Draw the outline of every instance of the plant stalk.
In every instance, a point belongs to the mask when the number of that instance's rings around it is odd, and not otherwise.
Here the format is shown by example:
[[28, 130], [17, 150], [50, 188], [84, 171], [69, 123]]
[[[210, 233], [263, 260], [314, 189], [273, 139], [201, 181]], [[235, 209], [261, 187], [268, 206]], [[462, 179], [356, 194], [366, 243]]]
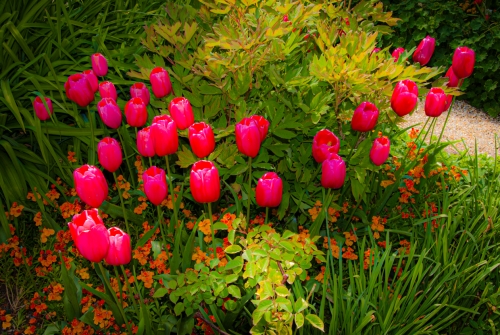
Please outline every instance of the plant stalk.
[[177, 210], [175, 197], [174, 190], [171, 173], [169, 164], [168, 155], [166, 155], [165, 158], [167, 173], [167, 174], [169, 185], [171, 195], [171, 199], [173, 206], [173, 216], [174, 222], [173, 224], [171, 219], [170, 221], [169, 230], [170, 233], [173, 232], [178, 221]]
[[210, 223], [211, 232], [212, 238], [212, 246], [214, 255], [214, 259], [216, 259], [217, 258], [215, 240], [215, 235], [213, 221], [212, 210], [211, 203], [208, 203], [208, 212]]
[[248, 196], [247, 203], [247, 222], [250, 222], [250, 216], [251, 198], [251, 190], [252, 172], [252, 157], [249, 157], [248, 163], [249, 167], [249, 174], [248, 183], [247, 198]]
[[94, 135], [94, 131], [91, 113], [90, 108], [91, 107], [87, 106], [89, 120], [91, 133], [90, 143], [90, 147], [91, 151], [90, 157], [88, 157], [89, 163], [91, 165], [95, 165], [95, 148]]
[[126, 226], [127, 233], [130, 237], [130, 231], [127, 216], [125, 210], [124, 202], [122, 194], [119, 186], [118, 185], [118, 180], [116, 174], [116, 172], [113, 172], [114, 179], [118, 194], [119, 194], [120, 200], [121, 205], [125, 222]]

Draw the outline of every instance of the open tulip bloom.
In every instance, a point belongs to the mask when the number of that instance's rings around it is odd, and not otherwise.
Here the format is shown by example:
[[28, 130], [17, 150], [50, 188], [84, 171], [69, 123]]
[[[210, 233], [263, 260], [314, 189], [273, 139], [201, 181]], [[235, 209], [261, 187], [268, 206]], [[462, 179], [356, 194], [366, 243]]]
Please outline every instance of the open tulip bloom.
[[408, 114], [413, 111], [416, 106], [418, 102], [418, 87], [413, 81], [409, 80], [402, 80], [396, 85], [391, 98], [391, 107], [395, 112], [398, 116], [402, 117]]
[[327, 129], [322, 129], [314, 136], [312, 144], [312, 154], [317, 163], [321, 163], [328, 158], [331, 153], [338, 153], [340, 149], [340, 142], [338, 138], [334, 133]]
[[94, 166], [90, 165], [84, 165], [78, 168], [73, 172], [75, 188], [78, 195], [82, 201], [92, 207], [98, 208], [107, 197], [108, 195], [108, 185], [101, 170]]
[[105, 258], [108, 252], [110, 242], [109, 237], [109, 233], [99, 215], [97, 209], [93, 209], [89, 210], [85, 210], [80, 214], [75, 215], [72, 221], [68, 223], [68, 224], [72, 238], [78, 250], [82, 255], [83, 257], [92, 262], [99, 262]]
[[109, 246], [107, 254], [105, 258], [106, 263], [115, 266], [124, 265], [128, 264], [131, 260], [131, 239], [129, 235], [120, 229], [116, 227], [112, 227], [108, 229], [109, 237]]
[[81, 107], [85, 107], [89, 105], [94, 99], [94, 92], [88, 79], [82, 74], [79, 73], [69, 76], [64, 86], [65, 88], [66, 96], [72, 101], [76, 103]]

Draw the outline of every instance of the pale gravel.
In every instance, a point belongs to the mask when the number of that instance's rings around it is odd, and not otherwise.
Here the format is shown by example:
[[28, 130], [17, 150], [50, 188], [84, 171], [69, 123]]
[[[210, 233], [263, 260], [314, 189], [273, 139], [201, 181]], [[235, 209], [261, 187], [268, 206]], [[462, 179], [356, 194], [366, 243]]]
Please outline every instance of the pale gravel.
[[[442, 138], [441, 142], [447, 141], [462, 140], [461, 142], [454, 144], [457, 149], [461, 151], [465, 149], [463, 141], [468, 148], [470, 154], [474, 154], [475, 148], [475, 140], [477, 144], [478, 153], [485, 153], [493, 157], [495, 154], [495, 134], [500, 134], [500, 119], [492, 117], [480, 109], [477, 109], [462, 101], [455, 101]], [[425, 114], [424, 109], [424, 101], [420, 101], [418, 108], [410, 115], [404, 116], [404, 122], [400, 124], [404, 128], [420, 123], [420, 124], [414, 128], [421, 130], [428, 118]], [[446, 119], [447, 111], [438, 118], [434, 131], [434, 136], [438, 138]], [[459, 153], [451, 145], [445, 150], [451, 153]], [[432, 120], [428, 124], [429, 127]], [[500, 155], [499, 151], [496, 155]]]

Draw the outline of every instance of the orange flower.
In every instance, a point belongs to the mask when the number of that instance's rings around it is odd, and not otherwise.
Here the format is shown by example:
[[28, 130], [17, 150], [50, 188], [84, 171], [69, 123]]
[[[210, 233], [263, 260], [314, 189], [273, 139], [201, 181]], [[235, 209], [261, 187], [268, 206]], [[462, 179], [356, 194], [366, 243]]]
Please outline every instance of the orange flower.
[[17, 202], [13, 202], [13, 203], [10, 209], [10, 213], [9, 213], [11, 216], [18, 217], [20, 216], [24, 207], [23, 205], [18, 205]]
[[2, 329], [7, 329], [11, 327], [11, 321], [13, 317], [9, 314], [6, 314], [5, 316], [6, 311], [4, 310], [0, 310], [0, 321], [2, 321]]
[[358, 257], [354, 252], [354, 251], [351, 247], [347, 247], [347, 250], [346, 248], [342, 248], [343, 253], [342, 256], [343, 259], [353, 260], [357, 260], [358, 258]]
[[377, 239], [380, 237], [380, 232], [383, 232], [385, 227], [384, 226], [384, 225], [387, 221], [387, 219], [382, 219], [381, 217], [377, 216], [373, 216], [372, 219], [372, 223], [371, 228], [374, 233], [374, 238]]
[[326, 268], [325, 266], [321, 266], [321, 272], [315, 277], [315, 281], [316, 280], [320, 282], [322, 282], [323, 281]]
[[79, 275], [82, 280], [89, 279], [90, 277], [88, 273], [88, 269], [87, 267], [85, 268], [81, 268], [76, 270], [75, 272]]
[[64, 289], [60, 283], [53, 283], [49, 286], [49, 290], [48, 301], [61, 301], [62, 299], [61, 294], [63, 293]]
[[364, 269], [367, 270], [369, 266], [374, 265], [375, 256], [374, 258], [375, 253], [371, 249], [367, 249], [364, 253]]
[[[339, 259], [340, 251], [340, 249], [335, 239], [331, 238], [330, 241], [332, 252], [333, 257], [337, 259]], [[328, 243], [328, 238], [326, 237], [324, 237], [323, 247], [326, 249], [328, 249], [329, 248]]]
[[43, 228], [42, 231], [41, 237], [41, 241], [42, 243], [46, 243], [47, 241], [47, 237], [51, 236], [55, 234], [55, 231], [52, 229]]
[[352, 246], [357, 240], [357, 238], [354, 232], [345, 232], [343, 233], [344, 235], [346, 240], [345, 243], [347, 246]]
[[418, 129], [412, 128], [409, 133], [409, 137], [412, 139], [413, 139], [417, 138], [419, 131]]
[[42, 224], [42, 216], [41, 212], [38, 212], [35, 216], [33, 220], [35, 222], [36, 226], [41, 226]]
[[110, 320], [112, 317], [112, 312], [104, 309], [99, 306], [94, 309], [94, 324], [99, 326], [101, 328], [107, 328], [110, 324]]
[[68, 151], [68, 155], [67, 157], [68, 161], [72, 163], [76, 163], [77, 161], [76, 157], [75, 156], [76, 153], [71, 151]]
[[138, 248], [133, 250], [134, 253], [133, 258], [138, 260], [141, 265], [145, 265], [148, 261], [149, 256], [151, 249], [151, 245], [150, 243], [146, 243], [145, 245], [141, 247], [136, 247]]
[[154, 272], [150, 271], [142, 271], [140, 275], [136, 277], [138, 278], [136, 279], [143, 281], [144, 283], [144, 287], [147, 288], [151, 288], [153, 283], [153, 278]]
[[234, 229], [232, 224], [234, 223], [232, 222], [236, 219], [236, 215], [235, 214], [227, 213], [222, 217], [223, 218], [219, 221], [225, 224], [228, 228], [228, 232], [230, 232]]

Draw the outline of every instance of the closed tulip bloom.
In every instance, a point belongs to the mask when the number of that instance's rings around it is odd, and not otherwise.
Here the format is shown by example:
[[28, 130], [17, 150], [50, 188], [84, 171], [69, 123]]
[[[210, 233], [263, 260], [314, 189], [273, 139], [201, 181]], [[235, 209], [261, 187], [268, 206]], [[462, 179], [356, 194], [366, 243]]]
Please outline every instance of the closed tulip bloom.
[[154, 140], [154, 148], [156, 155], [162, 157], [167, 155], [174, 154], [178, 149], [178, 139], [177, 128], [175, 123], [173, 119], [168, 115], [162, 115], [153, 117], [153, 122], [151, 126], [151, 134]]
[[262, 143], [265, 139], [268, 133], [268, 130], [270, 125], [269, 121], [264, 118], [264, 117], [258, 115], [254, 115], [249, 118], [253, 120], [257, 123], [257, 124], [259, 128], [261, 136], [261, 141]]
[[94, 99], [94, 92], [89, 82], [84, 75], [79, 73], [69, 76], [64, 86], [66, 95], [70, 100], [76, 103], [81, 107], [85, 107], [89, 105]]
[[192, 195], [195, 201], [202, 203], [209, 203], [217, 201], [220, 195], [220, 182], [218, 170], [212, 162], [204, 160], [202, 160], [193, 164], [190, 175], [190, 186]]
[[166, 175], [164, 170], [155, 166], [152, 166], [143, 173], [144, 191], [148, 199], [155, 205], [160, 205], [167, 195], [168, 189], [166, 179]]
[[259, 206], [264, 207], [276, 207], [280, 205], [282, 198], [283, 188], [283, 184], [281, 179], [276, 173], [272, 172], [268, 172], [263, 175], [258, 181], [256, 188], [256, 201]]
[[127, 102], [125, 106], [125, 114], [127, 122], [130, 126], [136, 127], [140, 127], [144, 126], [147, 120], [148, 116], [146, 106], [141, 98], [133, 98]]
[[103, 98], [97, 105], [97, 109], [100, 116], [104, 124], [112, 129], [116, 129], [120, 127], [122, 120], [122, 114], [119, 107], [116, 102], [116, 101], [110, 98]]
[[402, 80], [396, 85], [391, 98], [391, 106], [395, 113], [401, 117], [402, 117], [410, 113], [416, 106], [418, 102], [418, 87], [413, 81], [409, 80]]
[[117, 94], [116, 89], [113, 83], [109, 81], [104, 81], [99, 84], [99, 92], [102, 98], [110, 98], [116, 101], [117, 99]]
[[94, 166], [88, 165], [84, 165], [75, 170], [73, 173], [75, 188], [78, 195], [82, 201], [92, 207], [98, 208], [107, 197], [108, 195], [108, 185], [101, 170]]
[[203, 122], [198, 122], [200, 123], [195, 123], [189, 127], [189, 141], [194, 154], [199, 158], [205, 157], [212, 153], [215, 148], [215, 140], [213, 131], [211, 127], [207, 124]]
[[172, 89], [172, 85], [167, 71], [161, 67], [157, 67], [152, 70], [150, 77], [150, 81], [154, 95], [158, 98], [164, 97], [171, 93]]
[[340, 148], [340, 142], [338, 138], [334, 133], [327, 129], [322, 129], [314, 136], [312, 146], [312, 153], [313, 157], [318, 163], [322, 163], [331, 153], [338, 153]]
[[372, 162], [377, 166], [381, 165], [388, 159], [390, 150], [390, 141], [387, 137], [383, 136], [385, 137], [380, 137], [375, 139], [371, 148], [369, 157]]
[[351, 124], [352, 129], [356, 131], [365, 132], [373, 130], [377, 123], [379, 112], [375, 105], [369, 102], [363, 102], [358, 106], [354, 112]]
[[458, 78], [461, 79], [469, 77], [473, 72], [474, 67], [475, 63], [475, 52], [471, 49], [467, 47], [458, 47], [455, 51], [452, 60], [452, 65], [453, 71]]
[[446, 73], [444, 77], [448, 78], [449, 80], [447, 84], [447, 87], [459, 87], [459, 79], [455, 74], [452, 67], [450, 67]]
[[435, 49], [435, 39], [429, 36], [427, 36], [420, 42], [418, 46], [413, 55], [413, 61], [416, 62], [420, 63], [421, 66], [425, 66], [430, 60], [432, 56]]
[[138, 152], [143, 156], [146, 157], [153, 157], [155, 154], [155, 145], [154, 138], [151, 131], [151, 127], [146, 127], [138, 131], [137, 136], [137, 140], [136, 138]]
[[396, 62], [400, 59], [399, 58], [401, 55], [405, 50], [404, 48], [400, 47], [396, 48], [392, 53], [392, 56], [394, 60], [394, 62]]
[[377, 47], [375, 48], [374, 48], [370, 54], [377, 53], [381, 51], [381, 49]]
[[82, 72], [82, 73], [89, 82], [91, 86], [94, 93], [95, 93], [99, 90], [99, 86], [98, 79], [94, 72], [91, 70], [86, 70]]
[[98, 214], [98, 210], [94, 208], [90, 210], [85, 210], [80, 214], [74, 215], [72, 221], [68, 223], [68, 224], [72, 238], [78, 250], [84, 258], [92, 262], [100, 262], [106, 257], [109, 247], [109, 233], [102, 220]]
[[235, 130], [236, 142], [238, 149], [241, 153], [245, 155], [253, 158], [257, 156], [259, 152], [261, 144], [261, 131], [258, 125], [255, 121], [250, 118], [244, 118], [236, 125]]
[[323, 187], [327, 188], [338, 189], [342, 187], [344, 183], [346, 175], [346, 167], [345, 163], [339, 155], [335, 154], [331, 154], [322, 164], [322, 172], [321, 183]]
[[175, 122], [178, 129], [182, 130], [186, 129], [194, 123], [194, 116], [191, 105], [188, 99], [181, 97], [177, 97], [172, 100], [169, 105], [169, 111], [172, 118]]
[[123, 159], [122, 155], [122, 151], [119, 143], [115, 138], [107, 137], [102, 139], [99, 143], [97, 147], [98, 159], [102, 167], [108, 171], [112, 173], [116, 171], [120, 166]]
[[99, 53], [96, 53], [91, 56], [91, 62], [94, 73], [98, 76], [104, 76], [107, 74], [108, 70], [108, 64], [106, 59], [103, 55]]
[[130, 91], [131, 97], [133, 98], [137, 97], [141, 98], [146, 106], [150, 103], [150, 94], [149, 90], [145, 84], [143, 83], [136, 83], [131, 86]]
[[105, 260], [107, 264], [115, 266], [124, 265], [128, 264], [131, 260], [131, 239], [129, 235], [120, 229], [116, 227], [108, 228], [109, 236], [109, 248]]
[[433, 87], [428, 94], [425, 101], [425, 105], [424, 109], [427, 116], [433, 117], [437, 117], [441, 115], [446, 109], [447, 105], [447, 99], [446, 95], [442, 89], [437, 87]]
[[54, 113], [53, 112], [53, 107], [51, 99], [47, 97], [44, 97], [46, 103], [48, 108], [48, 111], [44, 104], [42, 99], [38, 96], [34, 99], [33, 104], [36, 116], [42, 121], [44, 121], [50, 119], [50, 114]]

